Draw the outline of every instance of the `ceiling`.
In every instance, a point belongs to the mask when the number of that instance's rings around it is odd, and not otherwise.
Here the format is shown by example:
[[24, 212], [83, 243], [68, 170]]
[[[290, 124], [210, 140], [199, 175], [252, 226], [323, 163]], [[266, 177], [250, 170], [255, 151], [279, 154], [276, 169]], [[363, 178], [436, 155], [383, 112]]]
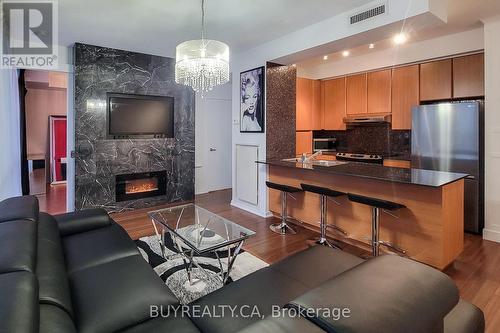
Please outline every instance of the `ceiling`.
[[[175, 45], [183, 41], [200, 38], [201, 0], [59, 0], [59, 44], [66, 46], [78, 42], [167, 56], [175, 56]], [[211, 0], [205, 0], [206, 22], [206, 37], [225, 41], [231, 48], [233, 53], [251, 48], [322, 20], [353, 9], [370, 2], [370, 0]]]
[[[445, 35], [481, 27], [482, 23], [481, 20], [494, 16], [500, 15], [500, 0], [433, 0], [436, 1], [446, 1], [446, 23], [442, 22], [437, 25], [434, 24], [427, 26], [417, 19], [409, 19], [390, 26], [388, 30], [378, 29], [380, 32], [370, 31], [363, 34], [350, 36], [342, 40], [338, 40], [322, 53], [305, 59], [297, 61], [299, 66], [305, 68], [318, 66], [330, 62], [337, 62], [343, 60], [342, 54], [343, 50], [348, 50], [351, 56], [358, 56], [372, 52], [395, 47], [391, 37], [398, 32], [403, 31], [408, 35], [410, 43], [429, 39]], [[375, 43], [375, 49], [371, 51], [368, 47], [369, 43]], [[382, 32], [390, 32], [391, 38]], [[327, 55], [328, 59], [325, 61], [322, 55]]]

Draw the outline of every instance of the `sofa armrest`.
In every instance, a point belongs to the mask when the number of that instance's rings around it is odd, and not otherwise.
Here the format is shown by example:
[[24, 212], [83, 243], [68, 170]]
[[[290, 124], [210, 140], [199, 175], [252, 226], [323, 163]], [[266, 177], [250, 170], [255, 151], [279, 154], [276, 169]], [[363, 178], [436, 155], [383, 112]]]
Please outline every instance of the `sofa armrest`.
[[20, 196], [6, 199], [0, 202], [0, 222], [25, 219], [26, 220], [37, 221], [39, 217], [39, 204], [38, 200], [36, 196]]
[[100, 208], [93, 209], [87, 209], [53, 216], [57, 222], [61, 236], [66, 236], [104, 227], [111, 225], [111, 219], [106, 211]]
[[[385, 255], [365, 262], [343, 273], [292, 301], [286, 307], [294, 307], [310, 320], [325, 330], [331, 332], [369, 332], [376, 333], [381, 332], [388, 333], [411, 332], [433, 332], [442, 331], [444, 318], [459, 301], [458, 289], [452, 280], [445, 274], [435, 269], [412, 260], [390, 255]], [[328, 316], [328, 312], [314, 311], [324, 309], [348, 309], [345, 315], [336, 317]]]
[[479, 308], [474, 305], [463, 300], [460, 300], [459, 302], [448, 315], [444, 318], [444, 333], [484, 333], [485, 329], [485, 321], [484, 314]]

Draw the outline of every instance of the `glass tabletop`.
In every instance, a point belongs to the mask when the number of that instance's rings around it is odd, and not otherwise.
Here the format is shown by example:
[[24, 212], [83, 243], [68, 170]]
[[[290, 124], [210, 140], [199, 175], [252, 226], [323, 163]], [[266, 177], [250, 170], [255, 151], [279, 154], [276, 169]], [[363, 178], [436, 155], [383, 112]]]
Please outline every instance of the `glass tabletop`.
[[255, 234], [255, 232], [246, 228], [194, 204], [188, 204], [149, 212], [148, 215], [154, 222], [163, 226], [169, 231], [180, 238], [187, 245], [194, 250], [199, 253], [211, 251], [242, 241]]

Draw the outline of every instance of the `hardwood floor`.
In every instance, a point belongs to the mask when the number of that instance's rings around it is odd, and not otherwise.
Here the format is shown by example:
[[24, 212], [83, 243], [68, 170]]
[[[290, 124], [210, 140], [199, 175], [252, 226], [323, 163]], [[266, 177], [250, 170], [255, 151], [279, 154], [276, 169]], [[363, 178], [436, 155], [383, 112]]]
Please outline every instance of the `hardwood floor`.
[[[460, 291], [461, 297], [481, 308], [485, 312], [487, 333], [500, 332], [500, 244], [484, 240], [478, 235], [466, 234], [464, 250], [454, 264], [445, 271], [456, 283]], [[231, 206], [231, 190], [224, 190], [196, 196], [196, 203], [201, 206], [248, 228], [256, 231], [256, 235], [248, 240], [245, 244], [244, 249], [252, 254], [269, 263], [273, 263], [301, 250], [305, 249], [312, 243], [308, 241], [318, 235], [313, 231], [298, 227], [298, 234], [284, 237], [271, 232], [268, 227], [272, 223], [276, 222], [276, 218], [263, 218]], [[133, 239], [153, 234], [154, 232], [147, 214], [150, 209], [144, 209], [126, 213], [112, 214], [116, 221], [122, 225]], [[358, 255], [362, 255], [365, 251], [345, 244], [344, 251]]]
[[55, 214], [59, 214], [66, 213], [66, 184], [62, 184], [54, 185], [46, 184], [46, 189], [45, 193], [41, 194], [36, 194], [37, 199], [38, 197], [39, 203], [40, 211], [55, 215]]

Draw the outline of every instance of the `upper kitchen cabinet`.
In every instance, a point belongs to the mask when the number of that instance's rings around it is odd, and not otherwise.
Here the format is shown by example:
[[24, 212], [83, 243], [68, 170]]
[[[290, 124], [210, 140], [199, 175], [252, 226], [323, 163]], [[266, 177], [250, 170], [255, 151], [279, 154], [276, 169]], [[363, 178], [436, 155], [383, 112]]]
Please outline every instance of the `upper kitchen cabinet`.
[[391, 113], [391, 70], [387, 69], [368, 73], [367, 76], [367, 113], [375, 113], [379, 114], [384, 113]]
[[296, 84], [296, 130], [311, 130], [312, 126], [312, 100], [313, 96], [312, 91], [312, 80], [307, 79], [298, 77]]
[[298, 77], [296, 87], [296, 131], [303, 131], [318, 130], [322, 129], [323, 123], [323, 118], [321, 106], [321, 84], [319, 80], [314, 80]]
[[322, 82], [323, 98], [324, 126], [324, 130], [345, 130], [346, 126], [343, 120], [346, 114], [346, 77], [339, 78], [325, 81]]
[[367, 73], [362, 74], [354, 75], [346, 77], [346, 114], [363, 114], [367, 113]]
[[420, 65], [420, 100], [422, 101], [443, 100], [452, 98], [452, 59], [448, 59], [425, 63]]
[[324, 129], [324, 122], [323, 105], [323, 100], [322, 89], [320, 80], [312, 80], [312, 130], [320, 130]]
[[463, 98], [484, 96], [484, 53], [454, 58], [453, 61], [453, 98]]
[[411, 111], [412, 107], [419, 105], [419, 65], [413, 65], [393, 69], [392, 78], [392, 129], [399, 130], [407, 130], [411, 129]]

